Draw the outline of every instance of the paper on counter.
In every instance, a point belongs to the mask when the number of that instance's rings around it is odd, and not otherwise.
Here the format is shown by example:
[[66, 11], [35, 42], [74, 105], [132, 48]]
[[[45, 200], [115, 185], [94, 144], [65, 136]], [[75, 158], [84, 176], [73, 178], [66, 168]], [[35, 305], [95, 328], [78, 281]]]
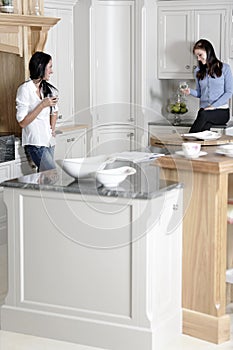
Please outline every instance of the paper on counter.
[[160, 153], [156, 153], [142, 152], [134, 151], [132, 152], [123, 152], [112, 154], [111, 156], [118, 160], [127, 161], [131, 161], [135, 163], [149, 161], [165, 155]]

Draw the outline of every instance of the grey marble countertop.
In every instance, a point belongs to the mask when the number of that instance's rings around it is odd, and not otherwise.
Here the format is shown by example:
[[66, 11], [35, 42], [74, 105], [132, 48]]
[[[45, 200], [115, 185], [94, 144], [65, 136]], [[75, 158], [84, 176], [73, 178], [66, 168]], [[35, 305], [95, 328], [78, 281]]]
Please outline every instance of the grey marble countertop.
[[111, 164], [111, 167], [114, 168], [125, 165], [134, 167], [137, 170], [135, 174], [127, 177], [117, 188], [106, 188], [97, 181], [95, 177], [83, 179], [78, 181], [68, 175], [59, 167], [56, 169], [39, 173], [30, 174], [16, 179], [8, 180], [0, 184], [1, 186], [9, 188], [15, 188], [35, 190], [51, 191], [82, 194], [89, 195], [105, 196], [142, 199], [151, 199], [159, 196], [164, 192], [182, 186], [180, 183], [161, 181], [159, 177], [160, 169], [156, 166], [153, 165], [153, 161], [149, 161], [136, 164], [128, 161], [121, 162], [117, 161]]

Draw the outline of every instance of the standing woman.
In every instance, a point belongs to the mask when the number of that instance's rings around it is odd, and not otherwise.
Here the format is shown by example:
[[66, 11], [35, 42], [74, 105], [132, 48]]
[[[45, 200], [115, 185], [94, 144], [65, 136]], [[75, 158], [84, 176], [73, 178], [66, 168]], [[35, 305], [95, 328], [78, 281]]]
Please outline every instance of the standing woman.
[[193, 52], [196, 56], [198, 61], [198, 66], [194, 71], [196, 83], [196, 89], [192, 89], [188, 88], [184, 90], [181, 90], [184, 94], [189, 95], [189, 94], [200, 99], [200, 108], [197, 117], [192, 126], [189, 132], [198, 132], [208, 130], [215, 125], [222, 125], [227, 123], [230, 117], [229, 106], [229, 100], [232, 96], [233, 92], [233, 80], [231, 70], [229, 65], [220, 61], [216, 56], [214, 49], [211, 43], [205, 39], [201, 39], [196, 42], [193, 48]]
[[26, 154], [27, 152], [37, 167], [38, 171], [42, 171], [52, 169], [56, 167], [54, 160], [55, 136], [55, 128], [58, 112], [57, 103], [58, 99], [57, 96], [58, 90], [48, 82], [52, 73], [52, 60], [51, 56], [43, 52], [35, 52], [30, 59], [29, 64], [30, 79], [19, 86], [16, 97], [16, 108], [17, 110], [16, 117], [19, 124], [22, 129], [22, 144], [25, 148]]

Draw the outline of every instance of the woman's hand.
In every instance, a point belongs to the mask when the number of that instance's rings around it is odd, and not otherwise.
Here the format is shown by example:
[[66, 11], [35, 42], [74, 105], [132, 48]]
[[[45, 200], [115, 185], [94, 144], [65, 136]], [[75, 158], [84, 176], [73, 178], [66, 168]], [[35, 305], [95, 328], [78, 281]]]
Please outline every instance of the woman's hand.
[[190, 95], [190, 88], [185, 88], [187, 89], [180, 89], [181, 92], [187, 96]]
[[41, 104], [42, 103], [43, 108], [48, 107], [53, 107], [57, 104], [58, 100], [58, 97], [56, 96], [52, 96], [50, 97], [46, 97], [42, 100]]

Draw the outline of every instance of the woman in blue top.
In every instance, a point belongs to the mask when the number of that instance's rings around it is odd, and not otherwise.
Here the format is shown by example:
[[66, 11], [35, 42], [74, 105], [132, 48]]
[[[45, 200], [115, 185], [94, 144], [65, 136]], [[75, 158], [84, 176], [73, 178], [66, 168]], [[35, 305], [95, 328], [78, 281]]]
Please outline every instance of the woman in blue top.
[[210, 130], [211, 127], [215, 125], [223, 125], [227, 123], [230, 117], [229, 106], [229, 100], [232, 96], [233, 92], [233, 79], [230, 67], [228, 64], [222, 62], [217, 58], [213, 47], [211, 43], [205, 39], [201, 39], [196, 42], [193, 48], [193, 52], [196, 56], [198, 61], [198, 66], [195, 70], [196, 89], [192, 89], [188, 88], [181, 91], [187, 95], [191, 95], [200, 99], [200, 108], [197, 117], [192, 126], [189, 132], [198, 132], [206, 130]]

